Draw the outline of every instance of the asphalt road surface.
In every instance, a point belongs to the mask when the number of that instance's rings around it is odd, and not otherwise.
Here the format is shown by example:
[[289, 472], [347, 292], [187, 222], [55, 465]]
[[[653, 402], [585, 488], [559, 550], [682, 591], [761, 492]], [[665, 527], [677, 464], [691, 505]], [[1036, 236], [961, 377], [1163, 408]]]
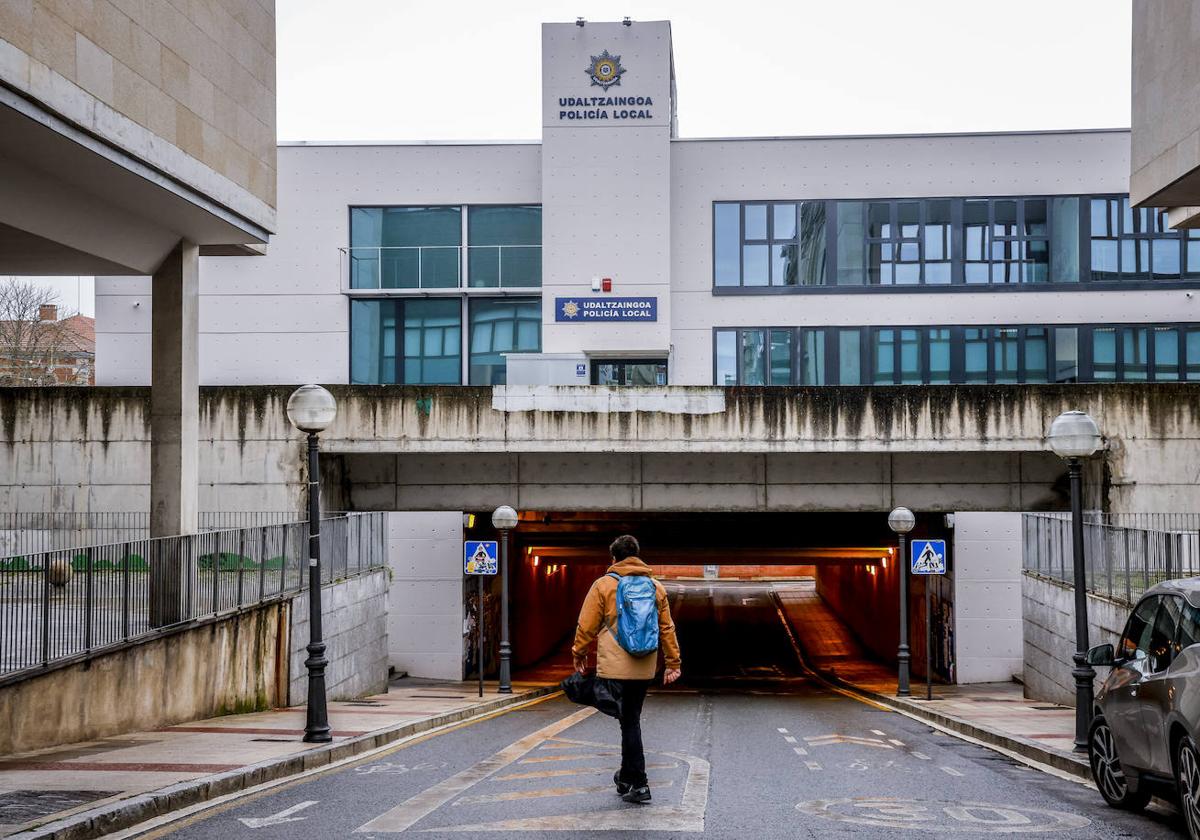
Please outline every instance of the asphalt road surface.
[[645, 705], [644, 727], [653, 803], [628, 806], [616, 797], [610, 778], [620, 759], [617, 722], [559, 697], [453, 729], [334, 770], [241, 799], [149, 835], [193, 839], [387, 838], [404, 832], [430, 838], [618, 836], [683, 837], [696, 833], [718, 838], [898, 838], [940, 835], [972, 837], [988, 834], [1080, 838], [1177, 838], [1185, 835], [1175, 811], [1156, 805], [1141, 815], [1110, 810], [1092, 788], [1025, 767], [991, 751], [942, 734], [909, 718], [850, 699], [804, 677], [768, 591], [756, 585], [726, 584], [686, 586], [675, 594], [688, 683], [682, 690], [652, 694]]

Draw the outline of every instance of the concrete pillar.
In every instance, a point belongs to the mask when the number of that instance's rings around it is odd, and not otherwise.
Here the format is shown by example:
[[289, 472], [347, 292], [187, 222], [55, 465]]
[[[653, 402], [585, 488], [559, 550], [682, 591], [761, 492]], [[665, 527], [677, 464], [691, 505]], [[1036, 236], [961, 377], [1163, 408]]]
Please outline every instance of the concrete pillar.
[[[181, 241], [152, 276], [151, 390], [151, 491], [150, 536], [159, 537], [196, 533], [198, 526], [198, 297], [199, 247], [185, 240]], [[151, 623], [160, 627], [188, 618], [195, 586], [191, 585], [197, 561], [178, 541], [165, 541], [151, 556]]]

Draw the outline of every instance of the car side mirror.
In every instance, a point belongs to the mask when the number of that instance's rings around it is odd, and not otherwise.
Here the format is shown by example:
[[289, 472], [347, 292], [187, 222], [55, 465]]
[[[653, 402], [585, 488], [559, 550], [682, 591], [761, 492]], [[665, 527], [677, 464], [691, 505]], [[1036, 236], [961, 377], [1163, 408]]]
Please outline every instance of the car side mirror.
[[1115, 664], [1114, 648], [1112, 644], [1103, 644], [1091, 648], [1086, 655], [1086, 660], [1089, 665], [1096, 666], [1111, 666]]

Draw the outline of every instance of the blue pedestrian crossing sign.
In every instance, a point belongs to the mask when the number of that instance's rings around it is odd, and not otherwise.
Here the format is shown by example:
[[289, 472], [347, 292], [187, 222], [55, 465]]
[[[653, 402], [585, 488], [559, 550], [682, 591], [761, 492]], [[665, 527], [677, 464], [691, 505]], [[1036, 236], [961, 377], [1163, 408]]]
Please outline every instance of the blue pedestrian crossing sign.
[[938, 575], [945, 574], [947, 570], [946, 561], [946, 545], [944, 540], [913, 540], [911, 544], [911, 572], [915, 575]]
[[464, 572], [468, 575], [496, 575], [498, 570], [498, 545], [496, 541], [465, 541], [464, 546]]

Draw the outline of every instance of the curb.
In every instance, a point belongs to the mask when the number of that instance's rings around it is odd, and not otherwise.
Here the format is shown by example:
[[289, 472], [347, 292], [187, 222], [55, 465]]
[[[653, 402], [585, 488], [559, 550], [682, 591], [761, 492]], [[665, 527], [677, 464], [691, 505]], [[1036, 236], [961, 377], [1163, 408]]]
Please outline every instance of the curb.
[[919, 702], [906, 700], [870, 690], [822, 673], [821, 677], [849, 691], [860, 695], [877, 703], [938, 725], [947, 730], [970, 737], [987, 745], [1000, 748], [1075, 776], [1086, 781], [1091, 781], [1090, 765], [1083, 755], [1078, 756], [1050, 749], [1034, 741], [1009, 734], [930, 709]]
[[9, 836], [9, 840], [90, 840], [184, 808], [254, 787], [264, 783], [322, 767], [385, 746], [398, 740], [449, 724], [465, 721], [558, 692], [557, 684], [534, 688], [524, 692], [494, 699], [481, 704], [412, 722], [397, 725], [292, 755], [244, 766], [238, 769], [183, 782], [85, 811]]

